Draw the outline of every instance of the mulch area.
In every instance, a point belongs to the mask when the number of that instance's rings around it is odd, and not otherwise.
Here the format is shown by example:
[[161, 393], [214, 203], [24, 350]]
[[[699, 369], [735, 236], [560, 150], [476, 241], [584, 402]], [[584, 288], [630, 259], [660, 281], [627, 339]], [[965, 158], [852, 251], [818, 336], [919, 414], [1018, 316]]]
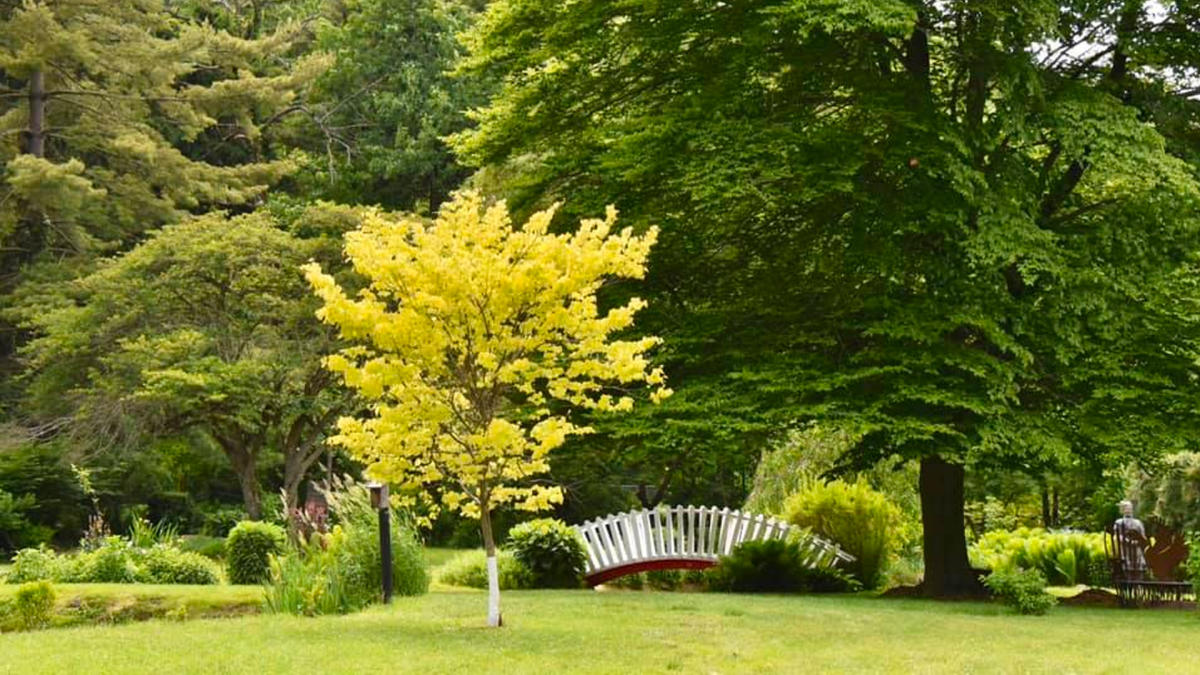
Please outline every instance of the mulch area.
[[[1088, 588], [1073, 596], [1059, 598], [1059, 604], [1063, 606], [1096, 607], [1104, 607], [1119, 608], [1118, 598], [1115, 593], [1100, 589]], [[894, 587], [881, 594], [881, 598], [924, 598], [922, 589], [919, 585]], [[1198, 606], [1196, 602], [1187, 601], [1177, 602], [1171, 602], [1164, 601], [1150, 604], [1145, 608], [1152, 609], [1176, 609], [1195, 610]], [[952, 601], [989, 601], [989, 598], [975, 595], [955, 596], [938, 599]]]

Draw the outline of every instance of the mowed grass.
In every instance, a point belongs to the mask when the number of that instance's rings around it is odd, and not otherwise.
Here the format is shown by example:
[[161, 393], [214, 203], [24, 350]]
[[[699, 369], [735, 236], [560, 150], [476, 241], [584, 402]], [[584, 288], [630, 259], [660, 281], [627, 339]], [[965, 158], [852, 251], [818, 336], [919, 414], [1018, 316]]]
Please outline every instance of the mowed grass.
[[1197, 672], [1200, 620], [1194, 612], [1059, 608], [1048, 617], [1020, 617], [994, 605], [851, 597], [795, 597], [639, 592], [578, 591], [505, 592], [505, 628], [494, 630], [483, 627], [485, 595], [478, 592], [435, 592], [350, 616], [314, 618], [269, 615], [178, 623], [166, 621], [0, 635], [0, 672], [341, 673], [388, 672], [450, 673], [835, 672], [1109, 672], [1118, 673]]
[[432, 572], [450, 560], [471, 549], [440, 548], [432, 547], [426, 547], [424, 550], [426, 559]]

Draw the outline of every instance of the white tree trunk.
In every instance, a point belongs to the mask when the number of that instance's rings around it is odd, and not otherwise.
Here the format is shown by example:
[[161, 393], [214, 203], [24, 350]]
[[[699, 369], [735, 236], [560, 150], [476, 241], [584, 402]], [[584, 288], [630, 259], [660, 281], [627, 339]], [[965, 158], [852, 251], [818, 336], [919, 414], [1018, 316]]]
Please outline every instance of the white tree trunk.
[[494, 550], [489, 552], [486, 561], [488, 580], [488, 627], [496, 627], [502, 625], [500, 609], [500, 595], [497, 558]]

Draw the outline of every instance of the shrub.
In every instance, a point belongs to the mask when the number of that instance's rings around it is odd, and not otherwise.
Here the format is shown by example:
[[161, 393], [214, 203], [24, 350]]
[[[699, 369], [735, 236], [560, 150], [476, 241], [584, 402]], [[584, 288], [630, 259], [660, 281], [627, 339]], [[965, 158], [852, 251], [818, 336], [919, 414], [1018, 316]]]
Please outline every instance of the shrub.
[[[382, 569], [378, 527], [378, 511], [371, 506], [369, 490], [363, 485], [349, 481], [340, 481], [325, 495], [330, 511], [348, 535], [343, 555], [349, 559], [365, 562], [366, 584], [375, 593], [382, 587]], [[413, 523], [403, 514], [393, 510], [391, 514], [391, 537], [393, 590], [396, 595], [407, 596], [420, 595], [428, 590], [430, 576], [423, 548]]]
[[271, 555], [280, 555], [283, 551], [286, 538], [284, 530], [277, 525], [256, 521], [242, 521], [231, 530], [225, 542], [226, 561], [229, 581], [233, 584], [261, 584], [269, 578], [270, 570], [269, 561]]
[[978, 566], [995, 570], [1022, 569], [1038, 570], [1051, 585], [1073, 585], [1085, 583], [1097, 586], [1108, 585], [1107, 563], [1102, 534], [1078, 532], [1051, 532], [1038, 528], [1019, 528], [1011, 531], [996, 531], [985, 533], [971, 548], [972, 563]]
[[1039, 571], [1015, 568], [998, 570], [984, 578], [984, 584], [1007, 605], [1017, 610], [1020, 614], [1033, 615], [1043, 615], [1056, 604], [1057, 599], [1045, 591], [1046, 580]]
[[804, 554], [796, 542], [782, 540], [746, 541], [724, 557], [709, 574], [709, 587], [713, 590], [748, 593], [762, 592], [773, 593], [826, 592], [843, 592], [858, 590], [861, 586], [844, 572], [833, 568], [811, 568]]
[[[459, 555], [444, 565], [441, 569], [438, 579], [447, 584], [473, 588], [486, 589], [488, 584], [486, 568], [486, 556], [483, 550], [472, 550]], [[533, 583], [532, 573], [516, 557], [511, 551], [502, 549], [497, 552], [497, 561], [500, 590], [514, 590], [531, 588]]]
[[789, 522], [835, 542], [857, 559], [847, 568], [866, 588], [875, 588], [881, 582], [886, 563], [899, 542], [895, 535], [901, 519], [899, 509], [884, 495], [860, 480], [854, 483], [835, 481], [825, 484], [815, 484], [789, 498], [785, 505], [786, 517]]
[[16, 592], [12, 604], [13, 612], [19, 627], [25, 630], [32, 630], [46, 627], [50, 621], [55, 601], [55, 593], [51, 584], [46, 580], [24, 583]]
[[[267, 606], [270, 611], [310, 615], [345, 613], [358, 610], [381, 599], [382, 558], [380, 553], [376, 511], [370, 506], [369, 493], [363, 485], [340, 481], [337, 490], [326, 494], [331, 514], [339, 521], [328, 534], [314, 534], [311, 539], [291, 548], [284, 555], [272, 557], [270, 564], [270, 585], [267, 591]], [[405, 519], [394, 518], [392, 527], [393, 589], [396, 595], [416, 595], [427, 591], [429, 578], [422, 548], [413, 528]]]
[[586, 553], [583, 543], [575, 530], [557, 519], [542, 518], [517, 525], [509, 531], [506, 548], [512, 551], [513, 555], [530, 573], [530, 581], [533, 588], [576, 588], [581, 585], [586, 563]]
[[219, 568], [211, 560], [197, 553], [182, 551], [169, 546], [160, 544], [148, 550], [144, 555], [138, 579], [147, 583], [166, 584], [212, 585], [220, 582]]
[[95, 550], [76, 556], [71, 565], [64, 567], [60, 577], [63, 581], [99, 583], [132, 583], [138, 581], [139, 573], [136, 559], [141, 552], [124, 539], [116, 536], [107, 536]]
[[52, 580], [58, 577], [61, 564], [59, 558], [55, 553], [44, 546], [36, 548], [28, 548], [20, 550], [13, 559], [12, 566], [5, 579], [6, 583], [15, 584], [41, 580]]

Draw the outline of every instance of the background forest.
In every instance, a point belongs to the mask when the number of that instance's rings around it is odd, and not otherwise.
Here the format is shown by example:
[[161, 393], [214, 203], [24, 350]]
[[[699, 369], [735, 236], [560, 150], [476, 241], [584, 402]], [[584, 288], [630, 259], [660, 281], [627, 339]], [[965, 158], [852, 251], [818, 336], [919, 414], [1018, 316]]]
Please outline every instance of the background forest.
[[[604, 286], [602, 300], [614, 307], [637, 295], [649, 300], [637, 330], [665, 339], [655, 354], [676, 394], [623, 417], [590, 415], [596, 434], [571, 440], [551, 461], [551, 479], [566, 491], [558, 516], [570, 523], [630, 507], [670, 503], [777, 509], [790, 490], [833, 476], [859, 477], [890, 496], [903, 514], [908, 552], [946, 593], [968, 585], [966, 538], [1021, 526], [1098, 530], [1113, 519], [1117, 500], [1135, 496], [1141, 512], [1193, 530], [1200, 496], [1200, 460], [1196, 460], [1200, 222], [1200, 3], [1115, 0], [679, 0], [129, 0], [0, 1], [0, 552], [43, 543], [72, 547], [97, 509], [119, 530], [142, 517], [219, 537], [243, 517], [272, 519], [303, 502], [312, 484], [359, 468], [324, 442], [336, 418], [361, 407], [319, 361], [338, 346], [298, 268], [312, 259], [353, 287], [340, 242], [367, 207], [430, 216], [461, 187], [506, 199], [517, 220], [560, 200], [559, 229], [614, 204], [634, 229], [661, 228], [646, 279]], [[431, 542], [478, 546], [476, 526], [443, 516], [426, 536]]]

